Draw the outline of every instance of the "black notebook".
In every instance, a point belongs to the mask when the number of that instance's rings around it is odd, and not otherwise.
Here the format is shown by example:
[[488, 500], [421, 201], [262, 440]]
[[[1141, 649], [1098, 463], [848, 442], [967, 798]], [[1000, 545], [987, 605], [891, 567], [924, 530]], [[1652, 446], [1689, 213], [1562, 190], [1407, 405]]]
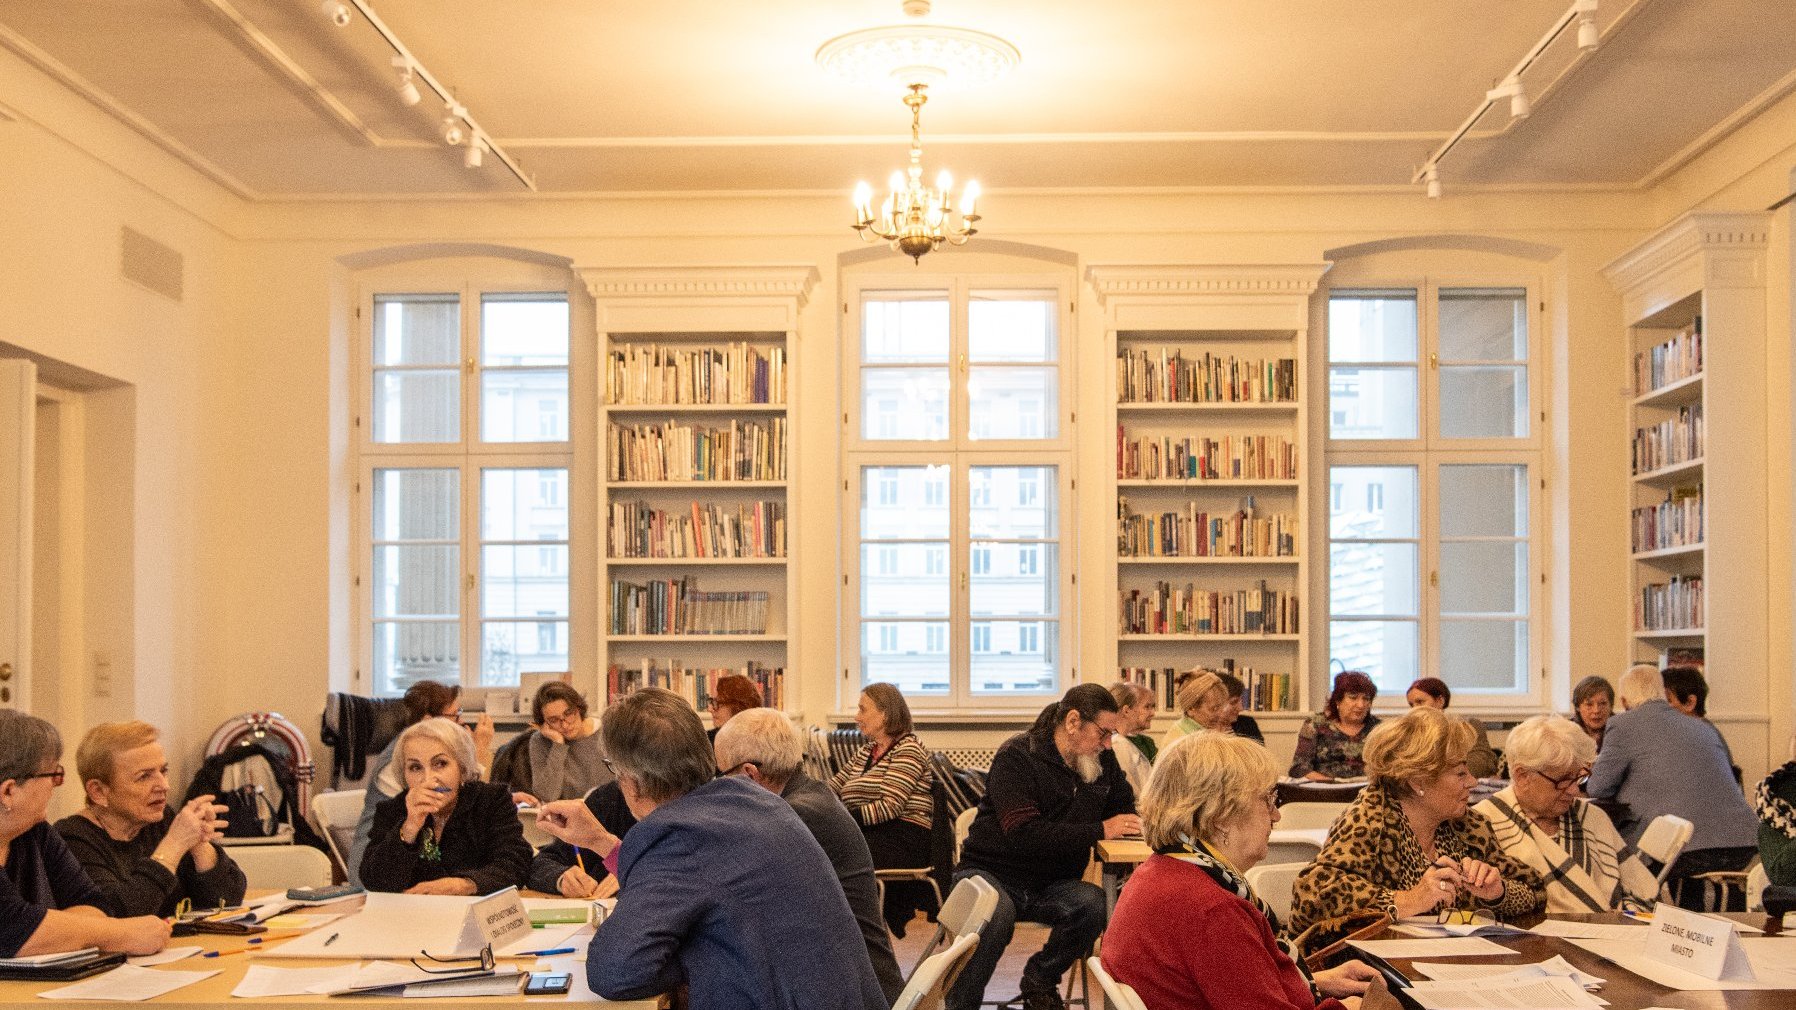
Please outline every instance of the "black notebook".
[[124, 963], [127, 956], [123, 953], [101, 953], [97, 952], [80, 957], [50, 961], [36, 964], [0, 963], [0, 980], [40, 981], [44, 982], [77, 980], [105, 971]]

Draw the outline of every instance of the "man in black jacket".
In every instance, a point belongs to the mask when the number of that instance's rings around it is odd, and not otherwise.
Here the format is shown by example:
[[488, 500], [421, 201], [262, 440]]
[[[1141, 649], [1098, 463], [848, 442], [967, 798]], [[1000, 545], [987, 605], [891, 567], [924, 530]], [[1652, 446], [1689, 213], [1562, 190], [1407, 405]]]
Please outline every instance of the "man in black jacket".
[[1133, 792], [1109, 748], [1122, 719], [1111, 693], [1097, 684], [1072, 687], [1061, 700], [1045, 708], [1030, 730], [1005, 741], [994, 758], [986, 791], [964, 845], [956, 880], [979, 874], [999, 890], [999, 903], [974, 953], [949, 995], [948, 1010], [976, 1010], [1018, 918], [1052, 926], [1046, 945], [1026, 962], [1020, 995], [1027, 1010], [1062, 1010], [1057, 986], [1062, 975], [1089, 950], [1106, 925], [1103, 891], [1081, 879], [1097, 841], [1140, 833]]

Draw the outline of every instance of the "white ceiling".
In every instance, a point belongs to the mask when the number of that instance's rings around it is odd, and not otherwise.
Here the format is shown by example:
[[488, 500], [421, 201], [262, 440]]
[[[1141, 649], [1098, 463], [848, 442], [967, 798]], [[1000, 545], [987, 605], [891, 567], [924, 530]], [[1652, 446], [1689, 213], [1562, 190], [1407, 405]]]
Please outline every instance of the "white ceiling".
[[[1571, 3], [1567, 0], [1144, 0], [938, 0], [931, 20], [988, 31], [1012, 41], [1024, 55], [1018, 71], [994, 85], [934, 93], [924, 115], [925, 160], [996, 188], [1400, 186]], [[811, 61], [818, 44], [845, 31], [903, 21], [897, 0], [658, 0], [369, 0], [374, 10], [545, 192], [845, 190], [859, 177], [878, 182], [902, 162], [908, 122], [897, 88], [865, 91], [834, 82]], [[363, 19], [339, 30], [321, 14], [317, 0], [0, 0], [0, 42], [224, 184], [251, 198], [525, 192], [495, 158], [473, 171], [437, 138], [441, 105], [402, 106], [383, 42]], [[1571, 32], [1526, 74], [1535, 115], [1513, 125], [1500, 105], [1443, 164], [1442, 179], [1452, 186], [1632, 186], [1650, 182], [1796, 86], [1796, 3], [1789, 0], [1601, 0], [1602, 47], [1574, 66]]]

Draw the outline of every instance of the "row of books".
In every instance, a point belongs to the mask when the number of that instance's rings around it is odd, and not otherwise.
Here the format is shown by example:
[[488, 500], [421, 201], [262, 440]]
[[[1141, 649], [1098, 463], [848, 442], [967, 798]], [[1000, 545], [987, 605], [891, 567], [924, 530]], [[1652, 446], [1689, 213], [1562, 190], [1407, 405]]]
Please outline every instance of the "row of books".
[[1295, 557], [1298, 551], [1299, 519], [1293, 514], [1259, 514], [1250, 496], [1234, 512], [1212, 514], [1193, 502], [1186, 505], [1183, 511], [1165, 511], [1156, 515], [1133, 512], [1126, 496], [1118, 496], [1118, 553], [1120, 557]]
[[709, 713], [715, 684], [724, 676], [741, 675], [755, 683], [766, 707], [785, 709], [784, 669], [779, 667], [768, 667], [752, 661], [741, 667], [686, 668], [679, 659], [664, 660], [659, 664], [645, 657], [636, 668], [614, 663], [607, 668], [607, 697], [614, 702], [644, 687], [664, 688], [680, 695], [700, 713]]
[[1697, 317], [1692, 324], [1668, 340], [1634, 355], [1635, 395], [1642, 395], [1700, 373], [1703, 367], [1702, 330], [1702, 317]]
[[1116, 390], [1118, 403], [1295, 403], [1297, 399], [1297, 366], [1293, 357], [1269, 360], [1243, 359], [1206, 353], [1188, 358], [1183, 352], [1162, 350], [1119, 351], [1116, 361]]
[[700, 591], [694, 578], [689, 576], [675, 580], [655, 580], [640, 584], [617, 579], [611, 582], [610, 633], [618, 635], [759, 635], [767, 632], [770, 607], [768, 591]]
[[607, 437], [607, 479], [613, 481], [780, 481], [786, 478], [786, 418], [777, 416], [765, 423], [734, 420], [726, 427], [692, 426], [671, 420], [665, 424], [608, 425]]
[[1129, 590], [1119, 593], [1119, 629], [1122, 634], [1147, 635], [1218, 634], [1222, 635], [1297, 634], [1299, 598], [1295, 592], [1269, 589], [1263, 580], [1255, 588], [1234, 590], [1200, 590], [1189, 584], [1178, 588], [1166, 582], [1157, 582], [1152, 590]]
[[1632, 442], [1632, 473], [1641, 474], [1701, 458], [1704, 453], [1705, 429], [1702, 406], [1698, 403], [1679, 407], [1676, 418], [1670, 418], [1658, 424], [1636, 428]]
[[1670, 631], [1703, 628], [1705, 624], [1704, 591], [1702, 577], [1692, 576], [1674, 576], [1664, 583], [1652, 583], [1641, 586], [1634, 616], [1636, 631]]
[[1297, 447], [1289, 438], [1277, 435], [1230, 435], [1217, 440], [1204, 437], [1175, 439], [1168, 437], [1129, 440], [1126, 429], [1119, 425], [1117, 441], [1117, 474], [1119, 479], [1224, 480], [1288, 480], [1297, 478]]
[[745, 343], [733, 343], [725, 347], [690, 348], [652, 344], [630, 344], [615, 349], [608, 354], [606, 368], [606, 402], [616, 405], [684, 405], [783, 404], [786, 400], [786, 352], [783, 347], [757, 348]]
[[689, 514], [655, 508], [646, 502], [611, 502], [608, 520], [608, 553], [612, 558], [781, 558], [787, 554], [786, 506], [783, 502], [763, 501], [733, 505], [691, 503]]
[[[1260, 672], [1248, 666], [1237, 667], [1234, 659], [1226, 658], [1221, 661], [1221, 669], [1239, 678], [1245, 686], [1242, 702], [1244, 710], [1256, 712], [1289, 712], [1297, 710], [1294, 676], [1289, 673]], [[1162, 710], [1174, 712], [1176, 703], [1176, 687], [1179, 676], [1189, 671], [1173, 668], [1135, 668], [1123, 667], [1118, 670], [1118, 679], [1145, 686], [1155, 695]]]
[[1667, 493], [1665, 500], [1653, 505], [1632, 509], [1631, 534], [1632, 551], [1636, 553], [1678, 547], [1698, 545], [1704, 543], [1704, 507], [1702, 491], [1700, 485], [1678, 487]]

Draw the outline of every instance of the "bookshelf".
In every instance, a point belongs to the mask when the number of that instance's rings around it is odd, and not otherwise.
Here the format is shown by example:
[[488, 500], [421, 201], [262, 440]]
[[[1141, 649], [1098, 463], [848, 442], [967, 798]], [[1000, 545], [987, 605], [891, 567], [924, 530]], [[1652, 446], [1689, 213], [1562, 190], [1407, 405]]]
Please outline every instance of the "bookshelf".
[[708, 686], [725, 673], [745, 673], [761, 684], [770, 707], [798, 709], [798, 686], [789, 676], [797, 651], [797, 509], [793, 491], [797, 458], [791, 438], [802, 419], [797, 367], [800, 313], [820, 275], [814, 267], [576, 268], [595, 299], [602, 393], [599, 530], [600, 636], [606, 703], [641, 685], [666, 686], [682, 694], [707, 718]]
[[1267, 266], [1092, 266], [1087, 275], [1104, 313], [1113, 458], [1106, 470], [1110, 514], [1101, 595], [1109, 614], [1099, 651], [1105, 681], [1120, 675], [1156, 688], [1165, 720], [1173, 719], [1170, 675], [1197, 666], [1233, 669], [1247, 683], [1247, 710], [1297, 719], [1310, 710], [1311, 620], [1306, 601], [1309, 578], [1309, 390], [1305, 388], [1311, 300], [1327, 264]]
[[1679, 219], [1603, 269], [1622, 297], [1627, 361], [1628, 497], [1621, 521], [1626, 522], [1630, 599], [1627, 651], [1631, 660], [1662, 664], [1674, 650], [1701, 656], [1711, 685], [1711, 711], [1735, 714], [1764, 711], [1763, 687], [1750, 683], [1767, 659], [1769, 574], [1765, 558], [1767, 477], [1762, 447], [1767, 420], [1765, 270], [1769, 215], [1754, 213], [1700, 213]]

